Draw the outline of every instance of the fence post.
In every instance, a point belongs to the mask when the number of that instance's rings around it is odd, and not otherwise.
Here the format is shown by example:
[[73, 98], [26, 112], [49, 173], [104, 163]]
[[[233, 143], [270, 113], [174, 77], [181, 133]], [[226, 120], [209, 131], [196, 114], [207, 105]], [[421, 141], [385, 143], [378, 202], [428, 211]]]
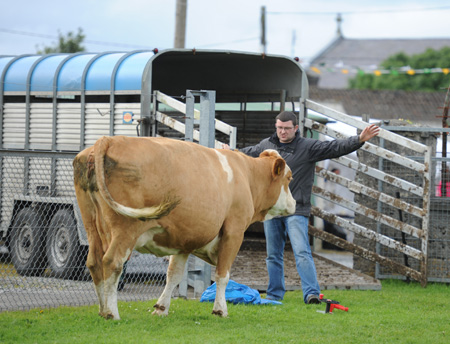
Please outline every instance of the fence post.
[[195, 98], [191, 90], [187, 90], [186, 93], [186, 106], [185, 133], [185, 141], [192, 142], [193, 142], [194, 122], [194, 110]]
[[[193, 141], [194, 113], [195, 96], [200, 96], [200, 144], [207, 147], [214, 148], [215, 144], [215, 91], [199, 91], [187, 90], [186, 95], [186, 106], [185, 137], [186, 141]], [[200, 297], [203, 292], [211, 283], [211, 266], [202, 260], [194, 256], [190, 255], [186, 264], [185, 272], [182, 281], [179, 285], [179, 295], [187, 298], [187, 290], [189, 286], [194, 287], [194, 298]]]
[[211, 148], [215, 148], [215, 91], [199, 91], [200, 99], [200, 108], [201, 106], [200, 115], [200, 139], [199, 144]]

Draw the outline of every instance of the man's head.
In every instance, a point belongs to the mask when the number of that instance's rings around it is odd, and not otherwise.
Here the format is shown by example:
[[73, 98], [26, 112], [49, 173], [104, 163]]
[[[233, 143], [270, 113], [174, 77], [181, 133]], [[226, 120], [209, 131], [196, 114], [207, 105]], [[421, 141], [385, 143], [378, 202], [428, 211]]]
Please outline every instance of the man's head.
[[292, 112], [284, 111], [277, 115], [276, 120], [276, 125], [275, 123], [277, 135], [281, 143], [288, 143], [293, 140], [295, 136], [295, 132], [298, 130], [297, 119], [296, 115]]

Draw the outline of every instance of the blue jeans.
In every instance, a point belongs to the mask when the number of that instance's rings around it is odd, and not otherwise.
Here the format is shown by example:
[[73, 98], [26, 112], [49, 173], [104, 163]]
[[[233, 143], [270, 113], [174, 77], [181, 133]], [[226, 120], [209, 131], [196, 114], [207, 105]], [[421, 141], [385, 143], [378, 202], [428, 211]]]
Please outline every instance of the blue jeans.
[[284, 264], [283, 258], [286, 239], [288, 234], [296, 261], [296, 265], [301, 281], [305, 304], [309, 295], [320, 295], [320, 288], [317, 279], [316, 270], [309, 243], [308, 232], [308, 217], [297, 215], [275, 218], [264, 222], [264, 228], [266, 240], [267, 257], [266, 261], [269, 277], [269, 282], [267, 290], [267, 298], [277, 300], [283, 299], [285, 293]]

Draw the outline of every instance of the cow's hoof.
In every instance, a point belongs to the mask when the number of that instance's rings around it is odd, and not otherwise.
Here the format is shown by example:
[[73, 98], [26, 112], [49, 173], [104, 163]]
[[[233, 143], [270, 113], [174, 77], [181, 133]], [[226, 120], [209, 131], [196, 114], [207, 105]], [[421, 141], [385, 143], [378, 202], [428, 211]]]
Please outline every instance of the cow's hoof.
[[104, 314], [100, 314], [104, 319], [109, 320], [119, 320], [121, 319], [117, 316], [115, 316], [111, 313], [102, 313]]
[[166, 307], [165, 309], [165, 306], [157, 304], [156, 304], [152, 307], [156, 309], [156, 310], [165, 311]]
[[113, 316], [115, 315], [111, 312], [106, 313], [102, 312], [100, 312], [99, 315], [100, 316], [107, 320], [120, 320], [120, 319], [119, 315]]
[[227, 317], [227, 313], [225, 313], [221, 310], [214, 310], [213, 309], [212, 314], [215, 315], [222, 317]]
[[152, 313], [152, 315], [164, 316], [168, 315], [168, 309], [166, 312], [166, 307], [162, 305], [156, 304], [153, 306], [155, 309]]

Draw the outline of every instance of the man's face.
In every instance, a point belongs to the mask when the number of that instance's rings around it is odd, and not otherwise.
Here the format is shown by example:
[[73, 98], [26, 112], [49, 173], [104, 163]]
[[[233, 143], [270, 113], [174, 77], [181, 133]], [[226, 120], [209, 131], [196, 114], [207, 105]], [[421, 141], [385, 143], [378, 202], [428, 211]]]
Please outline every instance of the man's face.
[[298, 129], [298, 125], [294, 126], [292, 121], [291, 120], [284, 122], [277, 120], [276, 123], [276, 129], [277, 135], [281, 143], [288, 143], [292, 141], [294, 139], [296, 130]]

